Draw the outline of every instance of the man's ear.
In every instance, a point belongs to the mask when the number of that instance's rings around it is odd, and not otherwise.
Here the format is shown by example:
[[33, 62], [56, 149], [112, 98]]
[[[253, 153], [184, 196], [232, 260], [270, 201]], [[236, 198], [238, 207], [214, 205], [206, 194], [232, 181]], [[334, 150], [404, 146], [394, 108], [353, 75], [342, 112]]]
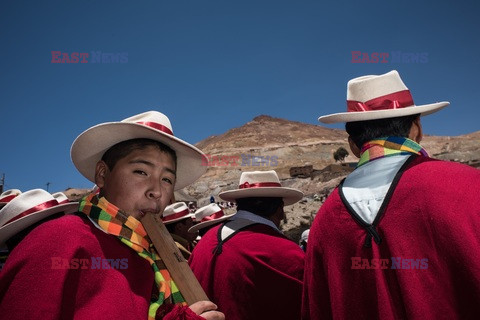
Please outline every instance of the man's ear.
[[98, 161], [100, 162], [97, 162], [95, 170], [95, 182], [96, 184], [100, 189], [104, 187], [105, 185], [105, 178], [109, 171], [107, 164], [102, 160]]
[[408, 138], [418, 143], [420, 143], [423, 137], [423, 132], [421, 123], [420, 118], [420, 116], [419, 116], [412, 122], [412, 126], [411, 126]]
[[358, 158], [360, 158], [360, 149], [358, 147], [351, 138], [349, 135], [348, 140], [348, 142], [351, 150], [354, 155]]

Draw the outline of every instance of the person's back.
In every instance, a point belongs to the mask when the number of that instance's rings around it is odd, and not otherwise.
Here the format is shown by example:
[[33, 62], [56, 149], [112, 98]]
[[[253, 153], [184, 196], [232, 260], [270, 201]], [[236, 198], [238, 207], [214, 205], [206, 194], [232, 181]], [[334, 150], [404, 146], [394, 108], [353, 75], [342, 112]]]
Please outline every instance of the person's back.
[[415, 318], [475, 319], [480, 317], [480, 256], [479, 252], [480, 204], [477, 197], [480, 186], [480, 171], [465, 165], [431, 159], [419, 143], [422, 139], [420, 115], [427, 115], [449, 105], [445, 102], [416, 107], [410, 94], [397, 73], [393, 71], [379, 76], [365, 76], [349, 81], [347, 99], [348, 112], [320, 117], [320, 121], [327, 123], [345, 122], [351, 150], [360, 159], [356, 169], [332, 192], [315, 217], [309, 236], [309, 246], [306, 259], [302, 312], [302, 319], [333, 318], [394, 319]]
[[272, 319], [287, 320], [300, 318], [301, 298], [304, 262], [304, 253], [298, 245], [284, 236], [279, 228], [281, 222], [285, 217], [284, 206], [293, 204], [303, 198], [303, 193], [295, 189], [282, 187], [275, 171], [265, 171], [243, 172], [240, 178], [239, 189], [221, 192], [219, 197], [227, 201], [236, 200], [238, 211], [225, 222], [211, 229], [204, 235], [195, 248], [189, 261], [192, 270], [209, 297], [221, 308], [227, 319], [238, 320]]
[[408, 318], [472, 318], [480, 312], [480, 253], [472, 244], [478, 243], [480, 226], [480, 204], [477, 193], [471, 187], [480, 188], [480, 171], [463, 165], [419, 157], [404, 172], [377, 227], [381, 242], [378, 246], [373, 239], [370, 249], [364, 246], [368, 234], [365, 228], [355, 221], [343, 203], [337, 188], [327, 199], [314, 220], [310, 234], [310, 239], [305, 274], [306, 292], [304, 304], [304, 317], [314, 319], [313, 315], [323, 315], [329, 318], [359, 318], [352, 310], [361, 310], [361, 318], [369, 319]]
[[223, 244], [221, 252], [213, 253], [218, 245], [218, 231], [221, 226], [216, 226], [207, 232], [194, 249], [190, 261], [190, 265], [194, 273], [207, 294], [225, 314], [227, 319], [298, 319], [300, 309], [304, 258], [304, 254], [298, 245], [268, 226], [255, 224], [238, 233]]

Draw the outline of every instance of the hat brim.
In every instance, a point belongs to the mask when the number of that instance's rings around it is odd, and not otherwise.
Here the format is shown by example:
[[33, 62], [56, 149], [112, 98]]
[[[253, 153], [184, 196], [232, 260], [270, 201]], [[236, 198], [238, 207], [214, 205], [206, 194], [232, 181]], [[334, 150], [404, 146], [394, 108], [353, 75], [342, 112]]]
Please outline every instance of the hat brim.
[[230, 201], [236, 201], [236, 199], [252, 197], [274, 197], [283, 198], [284, 204], [286, 206], [291, 205], [301, 200], [304, 196], [302, 192], [298, 190], [290, 188], [284, 187], [264, 187], [260, 188], [254, 188], [238, 189], [226, 191], [219, 193], [219, 197], [223, 200]]
[[237, 213], [233, 213], [235, 214], [226, 215], [220, 218], [212, 220], [205, 221], [200, 223], [196, 224], [190, 228], [188, 230], [189, 233], [192, 233], [209, 226], [223, 221], [228, 219], [234, 216]]
[[5, 241], [12, 237], [17, 233], [23, 230], [37, 222], [47, 217], [56, 213], [63, 212], [67, 214], [77, 211], [79, 206], [78, 202], [71, 202], [69, 203], [61, 204], [47, 209], [36, 212], [21, 218], [5, 225], [0, 228], [0, 245], [3, 245]]
[[356, 112], [345, 112], [332, 114], [319, 117], [318, 121], [328, 124], [333, 123], [364, 121], [379, 119], [398, 117], [419, 114], [422, 116], [428, 115], [438, 111], [450, 104], [449, 102], [444, 101], [436, 103], [426, 105], [416, 106], [412, 106], [403, 108], [383, 110], [366, 111]]
[[174, 219], [166, 221], [163, 221], [162, 219], [163, 224], [166, 225], [174, 223], [188, 218], [192, 218], [193, 219], [195, 215], [193, 214], [187, 214], [187, 215]]
[[97, 125], [88, 129], [78, 136], [73, 143], [71, 149], [71, 157], [74, 164], [80, 173], [89, 180], [95, 183], [95, 168], [97, 163], [102, 157], [107, 150], [118, 143], [133, 139], [143, 138], [158, 141], [168, 146], [175, 151], [177, 159], [176, 174], [176, 181], [174, 190], [180, 189], [194, 182], [206, 172], [207, 167], [201, 164], [207, 163], [202, 159], [206, 157], [199, 149], [180, 139], [168, 134], [140, 124], [125, 122], [110, 122]]

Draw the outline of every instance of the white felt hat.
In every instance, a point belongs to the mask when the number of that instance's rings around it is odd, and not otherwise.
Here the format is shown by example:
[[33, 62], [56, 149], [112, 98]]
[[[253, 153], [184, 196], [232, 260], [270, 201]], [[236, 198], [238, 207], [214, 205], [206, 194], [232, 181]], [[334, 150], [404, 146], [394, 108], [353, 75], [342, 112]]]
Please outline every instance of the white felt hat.
[[12, 200], [0, 210], [0, 244], [7, 240], [17, 233], [45, 218], [56, 213], [64, 212], [65, 214], [75, 212], [78, 208], [78, 202], [72, 202], [63, 204], [59, 204], [57, 200], [47, 191], [40, 189], [33, 189], [19, 195]]
[[17, 196], [21, 194], [22, 192], [18, 189], [11, 189], [7, 190], [1, 194], [0, 195], [0, 209]]
[[178, 202], [170, 205], [166, 207], [163, 213], [161, 218], [164, 223], [165, 224], [169, 224], [188, 218], [193, 218], [194, 215], [190, 213], [189, 209], [185, 203], [183, 202]]
[[273, 169], [269, 171], [262, 171], [242, 172], [238, 189], [221, 192], [219, 195], [220, 198], [227, 201], [234, 201], [239, 198], [258, 197], [274, 197], [283, 198], [284, 205], [290, 205], [297, 202], [303, 198], [303, 193], [297, 189], [282, 187], [277, 174]]
[[191, 233], [196, 232], [196, 231], [214, 224], [218, 223], [234, 216], [234, 214], [229, 215], [225, 215], [222, 209], [215, 203], [210, 203], [212, 204], [207, 205], [196, 210], [194, 220], [197, 223], [187, 231]]
[[347, 85], [347, 112], [337, 113], [322, 116], [317, 119], [321, 122], [328, 123], [349, 122], [362, 121], [398, 117], [419, 114], [423, 116], [433, 113], [449, 105], [449, 102], [444, 101], [425, 105], [415, 105], [410, 92], [403, 82], [396, 69], [381, 75], [369, 75], [356, 78], [349, 81]]
[[202, 164], [202, 159], [206, 158], [202, 151], [190, 144], [174, 136], [172, 127], [168, 117], [157, 111], [149, 111], [128, 118], [118, 122], [110, 122], [97, 125], [90, 128], [85, 131], [78, 136], [73, 143], [71, 149], [71, 157], [74, 164], [81, 174], [91, 181], [95, 183], [95, 168], [97, 163], [102, 157], [107, 150], [118, 143], [132, 139], [143, 138], [158, 141], [168, 146], [175, 151], [177, 159], [175, 191], [192, 183], [200, 177], [206, 171], [207, 167]]

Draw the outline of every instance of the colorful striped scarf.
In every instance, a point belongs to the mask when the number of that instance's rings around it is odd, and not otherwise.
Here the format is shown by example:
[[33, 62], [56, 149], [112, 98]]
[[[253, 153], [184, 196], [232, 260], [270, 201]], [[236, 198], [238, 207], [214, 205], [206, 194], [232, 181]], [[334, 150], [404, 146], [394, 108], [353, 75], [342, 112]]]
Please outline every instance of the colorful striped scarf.
[[385, 157], [399, 155], [417, 154], [422, 155], [428, 157], [427, 152], [418, 144], [414, 141], [404, 137], [384, 137], [377, 139], [373, 140], [366, 143], [362, 146], [360, 159], [356, 167], [358, 167], [367, 163], [371, 161]]
[[79, 207], [79, 211], [84, 213], [100, 226], [105, 232], [116, 236], [125, 244], [137, 252], [139, 256], [147, 260], [153, 268], [155, 282], [158, 292], [154, 292], [151, 299], [148, 314], [148, 319], [154, 319], [162, 313], [168, 312], [174, 304], [186, 305], [185, 300], [172, 280], [168, 271], [166, 268], [159, 268], [158, 264], [163, 264], [152, 244], [142, 224], [138, 220], [131, 216], [129, 216], [121, 210], [109, 202], [103, 197], [99, 198], [97, 194], [92, 193], [83, 198], [80, 202]]

